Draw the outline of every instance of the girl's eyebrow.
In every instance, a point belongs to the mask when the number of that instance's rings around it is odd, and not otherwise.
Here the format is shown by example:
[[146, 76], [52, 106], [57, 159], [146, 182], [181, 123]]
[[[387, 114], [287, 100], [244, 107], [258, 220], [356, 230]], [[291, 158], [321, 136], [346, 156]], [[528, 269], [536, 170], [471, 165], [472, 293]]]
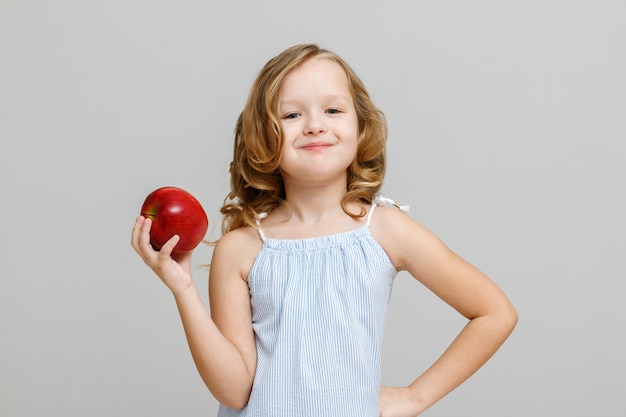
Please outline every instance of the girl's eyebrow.
[[326, 98], [331, 101], [336, 100], [343, 100], [349, 103], [353, 100], [352, 99], [350, 96], [346, 96], [343, 94], [334, 94], [336, 95], [331, 95]]
[[[343, 94], [332, 94], [323, 97], [323, 101], [329, 101], [342, 100], [347, 103], [351, 103], [352, 101], [351, 97]], [[279, 105], [284, 105], [299, 104], [302, 100], [295, 98], [291, 98], [287, 97], [287, 98], [279, 100]]]

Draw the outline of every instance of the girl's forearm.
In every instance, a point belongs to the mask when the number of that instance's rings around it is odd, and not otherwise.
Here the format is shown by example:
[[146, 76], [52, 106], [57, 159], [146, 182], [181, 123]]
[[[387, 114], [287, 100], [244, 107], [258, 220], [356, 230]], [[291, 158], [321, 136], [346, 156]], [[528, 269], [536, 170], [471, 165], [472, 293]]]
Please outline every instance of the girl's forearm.
[[498, 314], [476, 317], [468, 323], [438, 360], [409, 386], [413, 402], [420, 413], [428, 408], [465, 381], [481, 367], [496, 352], [512, 331], [517, 321], [517, 314], [512, 307]]
[[248, 369], [242, 355], [235, 345], [225, 338], [213, 321], [205, 307], [195, 287], [191, 286], [188, 290], [174, 295], [191, 353], [197, 369], [205, 384], [217, 400], [221, 403], [237, 409], [245, 406], [248, 400], [254, 375], [252, 371]]

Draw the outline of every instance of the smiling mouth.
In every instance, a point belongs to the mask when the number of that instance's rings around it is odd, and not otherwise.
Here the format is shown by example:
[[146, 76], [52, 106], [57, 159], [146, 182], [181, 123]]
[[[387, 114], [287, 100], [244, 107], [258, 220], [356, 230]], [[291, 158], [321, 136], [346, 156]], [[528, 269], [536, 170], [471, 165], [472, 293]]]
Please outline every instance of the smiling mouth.
[[301, 149], [309, 150], [313, 150], [324, 149], [329, 147], [333, 145], [329, 143], [312, 143], [301, 147]]

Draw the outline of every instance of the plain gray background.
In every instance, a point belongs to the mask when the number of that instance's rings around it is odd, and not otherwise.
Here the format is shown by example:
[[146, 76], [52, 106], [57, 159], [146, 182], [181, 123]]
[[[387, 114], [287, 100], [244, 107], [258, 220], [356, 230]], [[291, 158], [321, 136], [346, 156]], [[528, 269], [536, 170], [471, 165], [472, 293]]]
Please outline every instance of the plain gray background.
[[[424, 414], [430, 416], [626, 416], [624, 279], [626, 268], [626, 3], [622, 1], [371, 1], [259, 2], [131, 0], [71, 1], [0, 0], [0, 416], [214, 416], [217, 405], [195, 371], [171, 294], [134, 253], [129, 243], [131, 226], [147, 193], [162, 185], [178, 185], [198, 196], [211, 219], [210, 238], [219, 236], [219, 208], [227, 190], [233, 126], [256, 74], [268, 59], [294, 43], [315, 42], [342, 55], [359, 74], [390, 122], [389, 165], [384, 194], [412, 207], [411, 215], [439, 235], [451, 248], [486, 272], [504, 289], [519, 310], [520, 323], [506, 344], [474, 377]], [[383, 383], [406, 385], [438, 356], [464, 324], [462, 318], [408, 276], [400, 274], [393, 291], [383, 354]], [[200, 266], [210, 260], [210, 247], [196, 250], [194, 277], [206, 301], [207, 272]]]

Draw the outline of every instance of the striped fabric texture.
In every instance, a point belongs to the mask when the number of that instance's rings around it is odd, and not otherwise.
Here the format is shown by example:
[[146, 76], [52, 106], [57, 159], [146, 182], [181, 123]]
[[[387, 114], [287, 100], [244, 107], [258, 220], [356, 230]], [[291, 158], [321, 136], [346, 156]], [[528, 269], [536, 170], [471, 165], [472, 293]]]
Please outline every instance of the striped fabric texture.
[[378, 395], [380, 386], [380, 353], [387, 307], [396, 270], [385, 252], [370, 234], [369, 224], [376, 205], [372, 205], [365, 224], [352, 231], [323, 237], [294, 240], [279, 240], [265, 237], [259, 228], [264, 244], [249, 274], [248, 283], [250, 291], [258, 360], [255, 378], [249, 402], [243, 410], [235, 410], [220, 404], [218, 417], [303, 417], [330, 416], [379, 417]]

